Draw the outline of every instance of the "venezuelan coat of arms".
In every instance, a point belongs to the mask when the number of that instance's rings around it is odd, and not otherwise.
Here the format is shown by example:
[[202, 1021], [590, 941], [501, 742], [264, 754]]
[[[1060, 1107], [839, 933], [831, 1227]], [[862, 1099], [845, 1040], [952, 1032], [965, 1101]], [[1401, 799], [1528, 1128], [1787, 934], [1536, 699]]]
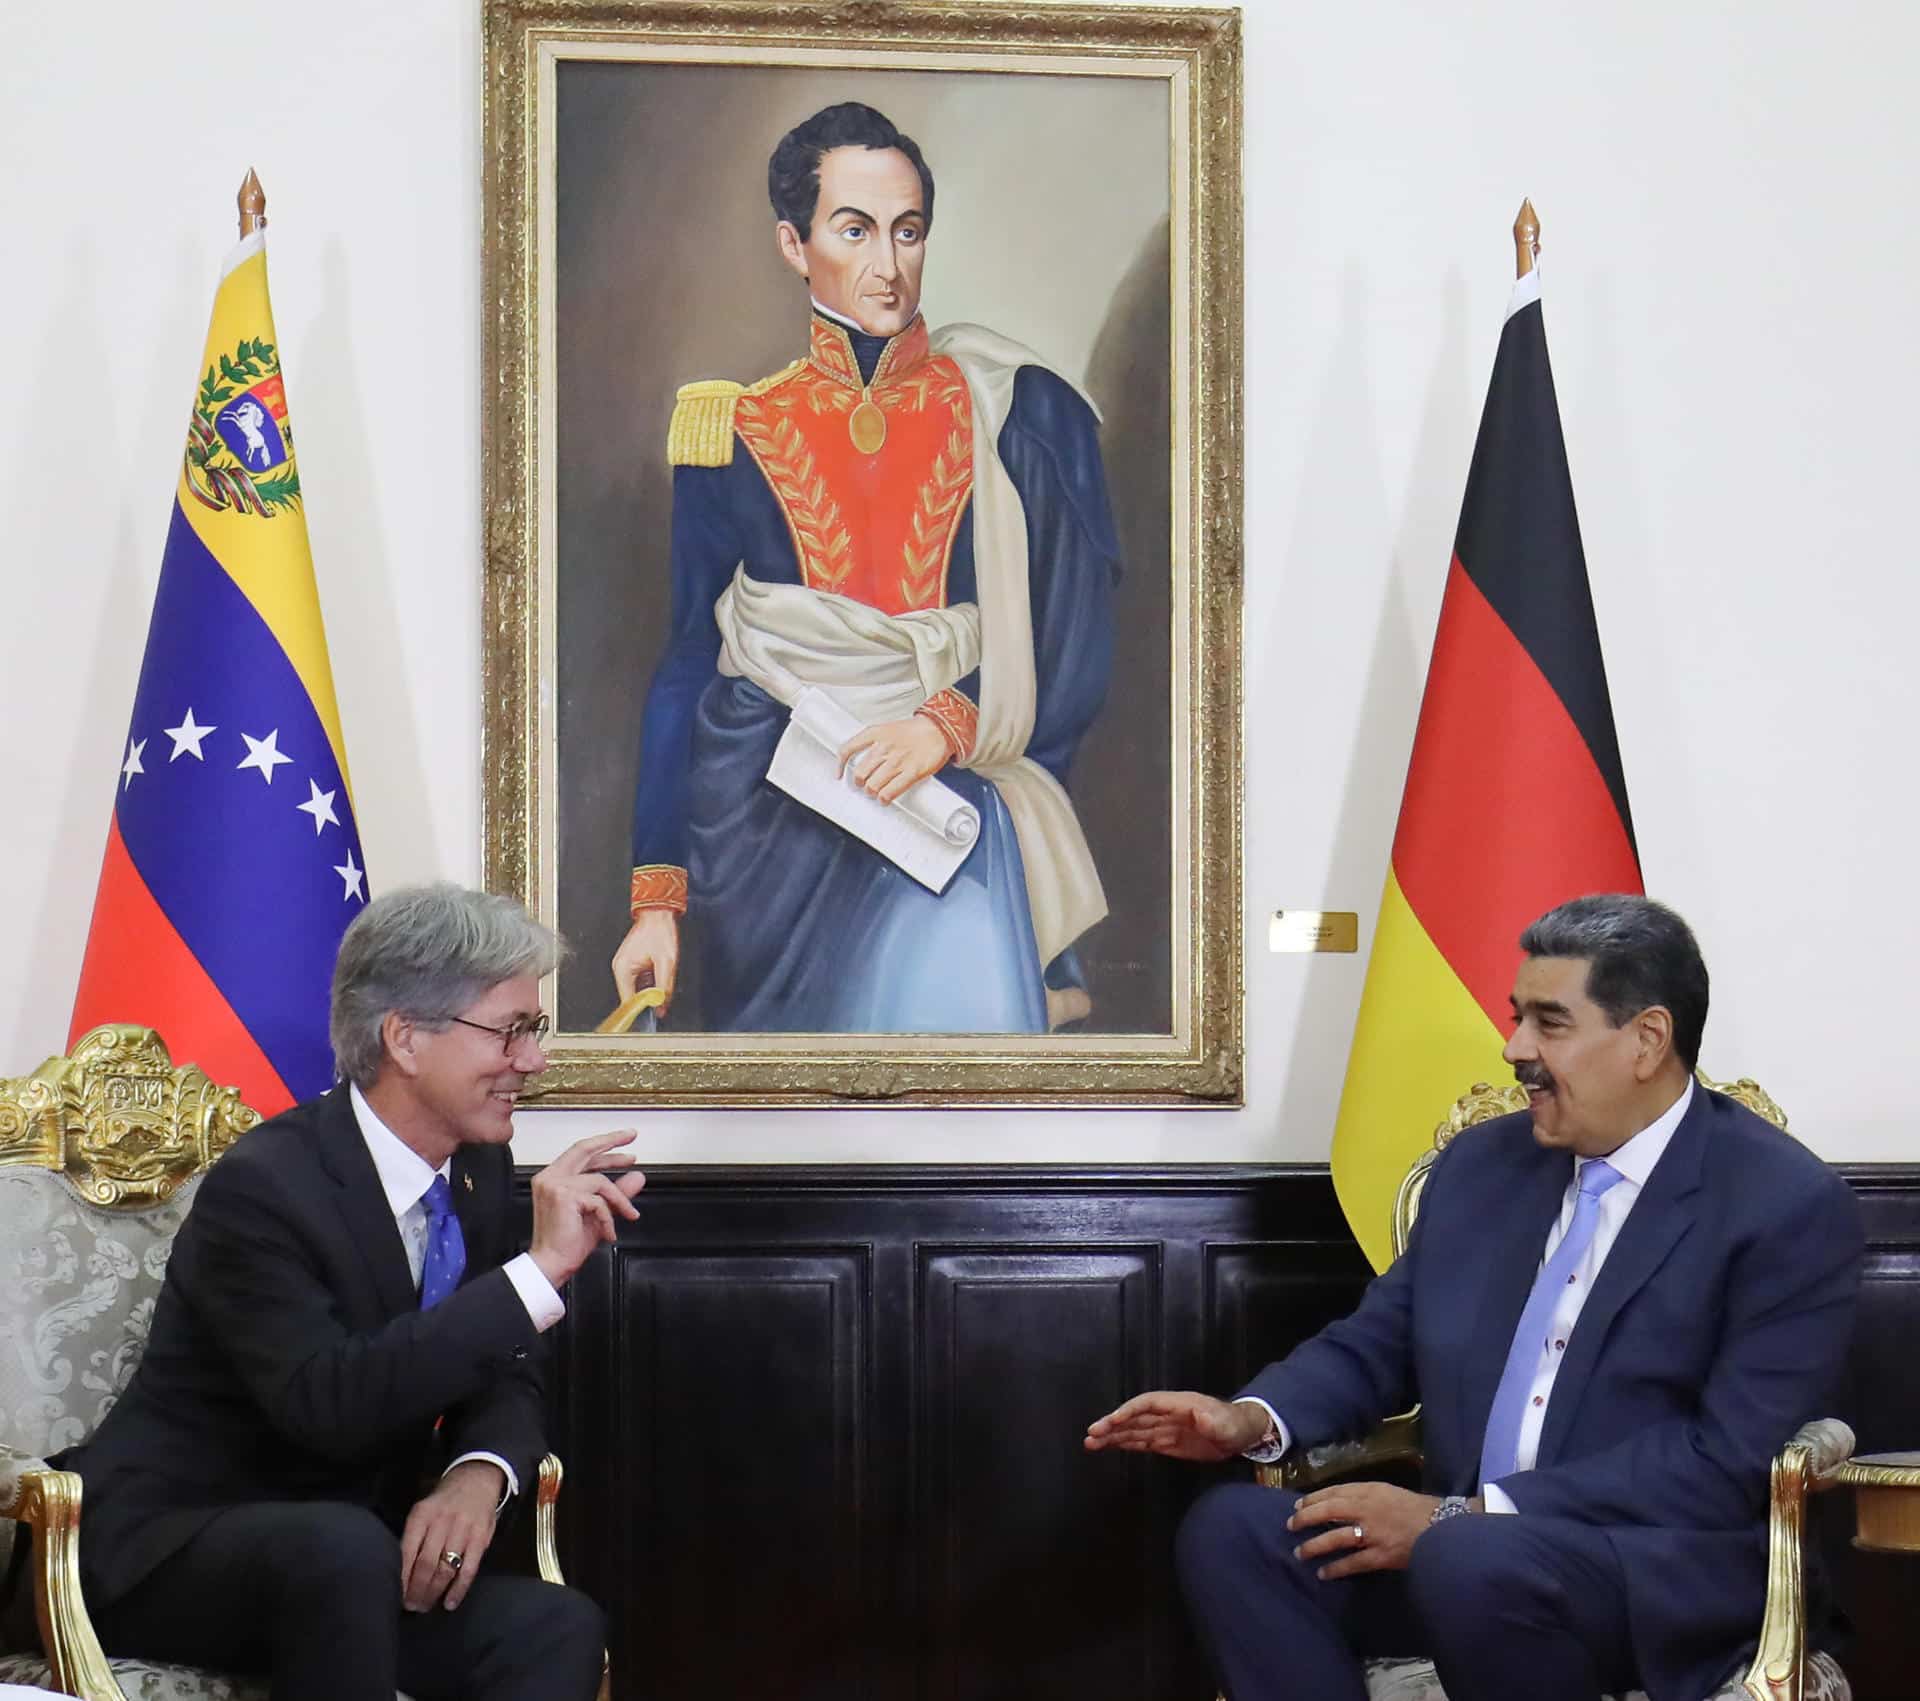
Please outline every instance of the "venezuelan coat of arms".
[[297, 506], [300, 494], [283, 384], [274, 346], [259, 338], [241, 340], [232, 356], [222, 354], [205, 374], [190, 421], [185, 458], [185, 479], [194, 496], [207, 507], [269, 517]]

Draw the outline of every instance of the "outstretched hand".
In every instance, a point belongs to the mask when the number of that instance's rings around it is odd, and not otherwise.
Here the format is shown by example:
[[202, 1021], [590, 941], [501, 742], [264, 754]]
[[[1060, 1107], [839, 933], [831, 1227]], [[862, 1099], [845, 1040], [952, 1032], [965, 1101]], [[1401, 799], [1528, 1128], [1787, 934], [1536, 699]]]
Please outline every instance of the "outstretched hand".
[[1235, 1457], [1261, 1442], [1270, 1421], [1264, 1408], [1252, 1402], [1228, 1402], [1206, 1394], [1188, 1391], [1154, 1391], [1138, 1395], [1090, 1425], [1083, 1444], [1089, 1452], [1109, 1449], [1153, 1453], [1200, 1462], [1218, 1462]]

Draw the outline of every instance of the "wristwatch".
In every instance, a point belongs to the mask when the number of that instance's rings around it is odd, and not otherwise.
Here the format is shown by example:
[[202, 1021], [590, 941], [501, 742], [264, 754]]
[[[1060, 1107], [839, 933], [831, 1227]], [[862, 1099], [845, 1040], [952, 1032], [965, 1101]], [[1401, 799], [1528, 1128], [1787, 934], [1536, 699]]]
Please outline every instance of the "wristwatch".
[[1430, 1525], [1455, 1517], [1472, 1513], [1473, 1509], [1470, 1498], [1462, 1496], [1455, 1495], [1443, 1497], [1430, 1516]]

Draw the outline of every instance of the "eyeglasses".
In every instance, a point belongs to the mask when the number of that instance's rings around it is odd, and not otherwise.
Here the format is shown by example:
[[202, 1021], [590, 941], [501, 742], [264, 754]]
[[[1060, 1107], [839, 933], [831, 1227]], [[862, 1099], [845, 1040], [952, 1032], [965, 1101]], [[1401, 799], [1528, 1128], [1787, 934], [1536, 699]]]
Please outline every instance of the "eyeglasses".
[[544, 1039], [550, 1028], [550, 1019], [544, 1012], [535, 1016], [522, 1018], [504, 1026], [484, 1024], [456, 1016], [448, 1017], [449, 1021], [497, 1036], [502, 1042], [503, 1053], [510, 1056], [518, 1045], [529, 1039], [539, 1042]]

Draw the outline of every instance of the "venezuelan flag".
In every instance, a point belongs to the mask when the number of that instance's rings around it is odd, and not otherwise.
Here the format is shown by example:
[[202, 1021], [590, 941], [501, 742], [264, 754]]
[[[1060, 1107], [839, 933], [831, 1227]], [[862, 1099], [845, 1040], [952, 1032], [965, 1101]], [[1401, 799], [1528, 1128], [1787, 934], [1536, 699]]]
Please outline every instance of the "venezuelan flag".
[[68, 1044], [99, 1022], [135, 1022], [157, 1028], [177, 1061], [193, 1061], [266, 1114], [326, 1089], [333, 1077], [327, 1018], [331, 971], [343, 929], [367, 899], [364, 869], [309, 546], [268, 288], [263, 230], [243, 238], [226, 260], [201, 366], [74, 1010]]
[[1502, 1055], [1522, 929], [1552, 905], [1591, 892], [1641, 892], [1642, 880], [1545, 338], [1537, 269], [1515, 284], [1470, 469], [1333, 1142], [1335, 1188], [1354, 1234], [1378, 1270], [1391, 1259], [1390, 1212], [1398, 1185], [1456, 1099], [1477, 1083], [1512, 1079]]

